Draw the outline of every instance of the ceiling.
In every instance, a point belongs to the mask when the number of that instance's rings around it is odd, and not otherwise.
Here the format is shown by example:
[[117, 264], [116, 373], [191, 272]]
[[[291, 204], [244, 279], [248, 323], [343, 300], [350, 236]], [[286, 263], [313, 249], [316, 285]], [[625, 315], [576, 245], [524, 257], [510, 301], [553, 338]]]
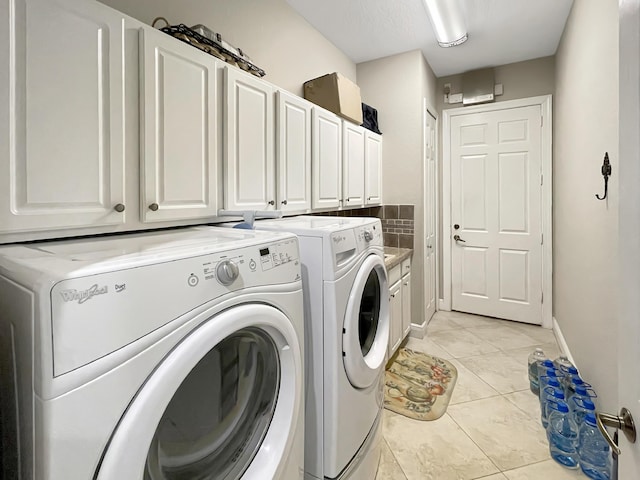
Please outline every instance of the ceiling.
[[297, 12], [356, 63], [368, 61], [420, 48], [438, 78], [480, 68], [497, 66], [552, 55], [556, 52], [573, 0], [459, 0], [465, 17], [469, 38], [465, 44], [450, 48], [442, 48], [438, 46], [422, 0], [286, 0]]

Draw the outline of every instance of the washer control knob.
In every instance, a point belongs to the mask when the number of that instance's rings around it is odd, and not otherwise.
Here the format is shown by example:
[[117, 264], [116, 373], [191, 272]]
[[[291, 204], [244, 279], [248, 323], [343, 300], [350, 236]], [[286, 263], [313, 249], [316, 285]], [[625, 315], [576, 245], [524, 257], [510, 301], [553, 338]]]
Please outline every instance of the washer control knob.
[[367, 230], [365, 230], [364, 233], [364, 237], [365, 241], [369, 242], [373, 240], [373, 235], [371, 231]]
[[216, 268], [216, 276], [219, 282], [224, 285], [230, 285], [237, 279], [239, 275], [239, 271], [237, 265], [233, 261], [229, 260], [222, 260]]

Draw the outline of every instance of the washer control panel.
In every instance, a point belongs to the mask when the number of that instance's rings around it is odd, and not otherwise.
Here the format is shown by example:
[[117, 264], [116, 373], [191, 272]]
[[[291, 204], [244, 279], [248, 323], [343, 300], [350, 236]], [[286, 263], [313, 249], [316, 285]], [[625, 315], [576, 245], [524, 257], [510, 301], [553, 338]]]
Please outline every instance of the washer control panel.
[[245, 247], [229, 249], [199, 255], [196, 249], [186, 258], [60, 281], [51, 288], [54, 376], [58, 376], [87, 364], [133, 342], [199, 306], [233, 292], [253, 288], [301, 281], [298, 241], [292, 234], [279, 239]]

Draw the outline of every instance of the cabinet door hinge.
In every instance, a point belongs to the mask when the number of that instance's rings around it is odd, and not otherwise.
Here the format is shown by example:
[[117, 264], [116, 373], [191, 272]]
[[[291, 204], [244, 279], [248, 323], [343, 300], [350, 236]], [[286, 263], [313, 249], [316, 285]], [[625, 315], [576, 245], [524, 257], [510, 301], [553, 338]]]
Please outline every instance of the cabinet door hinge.
[[540, 119], [540, 125], [542, 128], [543, 124], [543, 118], [545, 117], [541, 116]]
[[544, 176], [541, 172], [540, 177], [540, 185], [543, 185], [544, 180]]
[[541, 303], [544, 303], [544, 292], [542, 292], [541, 295]]
[[544, 235], [542, 232], [541, 237], [541, 245], [545, 244], [544, 243]]

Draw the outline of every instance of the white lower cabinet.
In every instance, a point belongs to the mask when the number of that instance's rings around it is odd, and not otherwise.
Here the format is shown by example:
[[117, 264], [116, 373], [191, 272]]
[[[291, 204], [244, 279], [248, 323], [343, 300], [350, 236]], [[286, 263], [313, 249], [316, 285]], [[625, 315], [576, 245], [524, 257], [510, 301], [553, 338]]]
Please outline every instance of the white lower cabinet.
[[403, 304], [402, 300], [401, 279], [392, 284], [389, 291], [390, 297], [390, 322], [389, 345], [389, 356], [390, 358], [399, 346], [403, 338], [402, 323], [402, 310]]
[[405, 259], [402, 263], [392, 268], [388, 273], [390, 288], [390, 334], [388, 348], [388, 354], [390, 358], [393, 355], [399, 346], [409, 333], [411, 324], [411, 276], [410, 269], [411, 259]]
[[204, 55], [185, 43], [179, 42], [154, 28], [140, 28], [140, 43], [141, 149], [141, 217], [144, 222], [154, 222], [217, 216], [218, 207], [218, 135], [219, 129], [217, 119], [218, 97], [218, 70], [224, 68], [222, 64], [209, 55]]

